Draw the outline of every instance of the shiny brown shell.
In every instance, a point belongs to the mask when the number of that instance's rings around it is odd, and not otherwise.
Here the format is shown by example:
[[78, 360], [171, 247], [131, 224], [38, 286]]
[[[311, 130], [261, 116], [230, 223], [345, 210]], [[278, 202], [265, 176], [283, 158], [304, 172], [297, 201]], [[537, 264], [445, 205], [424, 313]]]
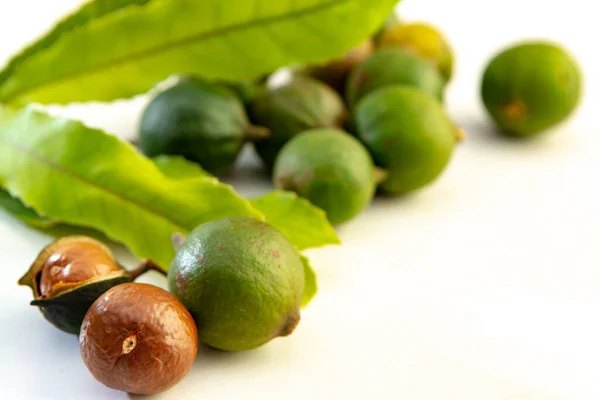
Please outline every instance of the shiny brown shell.
[[46, 247], [41, 251], [27, 273], [20, 279], [19, 284], [30, 286], [33, 291], [35, 299], [51, 299], [81, 286], [102, 280], [126, 275], [126, 271], [117, 263], [109, 249], [97, 240], [83, 236], [69, 236], [57, 240]]
[[[131, 281], [130, 274], [117, 263], [109, 249], [100, 242], [91, 238], [82, 236], [69, 236], [57, 240], [46, 247], [41, 251], [25, 275], [19, 280], [19, 284], [28, 286], [32, 289], [34, 298], [30, 305], [38, 306], [44, 318], [58, 328], [68, 333], [79, 334], [81, 324], [88, 309], [99, 296], [113, 286]], [[150, 267], [143, 265], [146, 270]]]
[[96, 379], [110, 388], [136, 394], [154, 394], [167, 390], [179, 382], [190, 370], [194, 362], [198, 348], [197, 329], [193, 318], [183, 305], [172, 295], [163, 289], [148, 284], [126, 283], [112, 288], [96, 300], [85, 316], [80, 335], [80, 352], [85, 364]]
[[45, 261], [41, 271], [39, 290], [41, 297], [52, 298], [73, 288], [96, 279], [102, 279], [111, 275], [124, 275], [123, 268], [117, 264], [110, 251], [101, 243], [89, 238], [81, 237], [74, 238], [63, 238], [56, 242], [51, 251], [47, 252]]

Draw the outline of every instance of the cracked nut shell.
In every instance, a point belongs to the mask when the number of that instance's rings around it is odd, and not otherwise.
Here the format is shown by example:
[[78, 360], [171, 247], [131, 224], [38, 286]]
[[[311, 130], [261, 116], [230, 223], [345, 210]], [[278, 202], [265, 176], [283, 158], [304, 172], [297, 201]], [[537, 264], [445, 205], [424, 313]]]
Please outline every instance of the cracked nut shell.
[[28, 286], [33, 290], [34, 299], [30, 304], [38, 307], [46, 319], [56, 327], [68, 333], [78, 334], [84, 316], [91, 304], [103, 293], [114, 286], [130, 281], [127, 271], [117, 263], [109, 249], [99, 242], [91, 238], [80, 236], [69, 236], [57, 240], [42, 250], [28, 271], [19, 281], [20, 285]]

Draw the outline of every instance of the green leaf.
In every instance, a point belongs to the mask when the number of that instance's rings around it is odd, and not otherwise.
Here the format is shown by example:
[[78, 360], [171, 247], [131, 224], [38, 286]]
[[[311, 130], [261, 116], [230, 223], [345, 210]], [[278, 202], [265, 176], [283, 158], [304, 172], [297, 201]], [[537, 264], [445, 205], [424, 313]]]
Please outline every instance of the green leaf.
[[98, 229], [112, 239], [123, 243], [138, 257], [152, 259], [165, 268], [169, 265], [174, 253], [170, 240], [172, 234], [178, 232], [187, 234], [197, 226], [211, 220], [234, 215], [247, 215], [259, 218], [263, 217], [249, 202], [235, 193], [232, 188], [213, 178], [175, 180], [165, 177], [152, 161], [137, 153], [133, 146], [99, 130], [88, 128], [79, 122], [54, 118], [31, 109], [16, 110], [0, 106], [0, 185], [41, 214], [73, 225]]
[[266, 221], [279, 230], [300, 250], [341, 243], [334, 229], [327, 219], [325, 212], [313, 205], [309, 201], [299, 197], [295, 193], [276, 190], [261, 197], [250, 200], [253, 206], [265, 215]]
[[[35, 228], [42, 229], [47, 229], [61, 223], [60, 221], [41, 216], [34, 210], [26, 205], [19, 199], [10, 195], [5, 189], [0, 188], [0, 206], [17, 218], [29, 225]], [[198, 164], [191, 162], [180, 156], [165, 156], [154, 157], [153, 161], [162, 173], [166, 176], [173, 179], [182, 179], [208, 177], [212, 178], [212, 175], [202, 169]]]
[[301, 305], [304, 307], [314, 298], [318, 290], [317, 281], [316, 275], [310, 264], [309, 260], [305, 255], [300, 255], [301, 260], [304, 268], [305, 284], [304, 294]]
[[154, 158], [152, 160], [162, 173], [169, 178], [174, 179], [205, 178], [213, 178], [213, 176], [207, 172], [198, 164], [190, 161], [181, 156], [162, 155]]
[[25, 205], [22, 201], [17, 198], [12, 196], [9, 192], [1, 188], [0, 189], [0, 206], [20, 220], [33, 227], [43, 229], [51, 227], [59, 223], [56, 221], [39, 215], [35, 210]]
[[173, 74], [188, 73], [208, 78], [237, 81], [253, 79], [294, 63], [312, 63], [324, 61], [341, 55], [378, 29], [392, 10], [397, 0], [307, 0], [285, 1], [251, 0], [213, 0], [191, 1], [172, 0], [120, 1], [97, 0], [84, 5], [79, 11], [68, 17], [52, 31], [12, 60], [0, 75], [0, 102], [22, 104], [31, 102], [58, 103], [95, 100], [108, 101], [145, 92], [158, 82]]
[[25, 61], [32, 56], [54, 45], [60, 37], [77, 29], [87, 24], [91, 21], [105, 16], [113, 12], [118, 11], [127, 6], [132, 5], [145, 5], [149, 0], [97, 0], [82, 5], [80, 9], [57, 22], [54, 28], [36, 42], [22, 50], [19, 54], [15, 55], [0, 74], [0, 81], [4, 81], [10, 78], [11, 74]]

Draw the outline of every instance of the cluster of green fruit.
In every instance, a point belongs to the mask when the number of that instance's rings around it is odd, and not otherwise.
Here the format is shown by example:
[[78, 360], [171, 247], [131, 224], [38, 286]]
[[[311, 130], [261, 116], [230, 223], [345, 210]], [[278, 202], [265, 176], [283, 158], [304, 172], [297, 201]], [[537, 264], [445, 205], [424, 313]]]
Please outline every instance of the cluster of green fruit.
[[305, 286], [303, 265], [296, 249], [279, 231], [264, 222], [248, 217], [230, 217], [201, 225], [186, 238], [174, 236], [177, 253], [168, 271], [169, 292], [155, 286], [132, 282], [148, 270], [162, 271], [150, 261], [144, 261], [134, 272], [128, 272], [116, 262], [111, 252], [102, 243], [87, 237], [66, 237], [58, 240], [44, 249], [19, 283], [32, 287], [34, 298], [31, 304], [39, 307], [45, 318], [59, 329], [79, 336], [81, 357], [93, 376], [108, 387], [135, 394], [151, 394], [164, 391], [176, 384], [189, 372], [196, 358], [199, 341], [213, 348], [225, 351], [242, 351], [256, 348], [276, 338], [291, 335], [300, 320], [300, 308]]
[[[344, 223], [362, 212], [371, 202], [377, 190], [388, 195], [403, 195], [428, 185], [441, 175], [451, 159], [456, 143], [463, 138], [463, 132], [452, 121], [443, 108], [444, 89], [453, 74], [453, 54], [447, 40], [435, 27], [421, 23], [404, 23], [394, 19], [379, 33], [358, 46], [342, 58], [321, 66], [302, 67], [294, 70], [292, 80], [281, 86], [271, 87], [263, 81], [232, 85], [213, 83], [186, 77], [175, 86], [158, 95], [147, 108], [141, 121], [140, 146], [146, 155], [176, 154], [197, 162], [213, 174], [224, 174], [232, 167], [245, 142], [252, 141], [257, 152], [278, 188], [296, 192], [324, 210], [332, 224]], [[522, 44], [501, 53], [490, 64], [483, 77], [482, 95], [485, 106], [503, 133], [510, 136], [529, 136], [542, 132], [564, 120], [575, 110], [580, 98], [581, 77], [576, 63], [564, 50], [553, 44], [540, 42]]]
[[148, 156], [167, 154], [184, 156], [214, 174], [224, 174], [232, 167], [244, 143], [250, 140], [278, 188], [296, 192], [324, 210], [332, 223], [339, 224], [348, 221], [363, 211], [371, 202], [377, 190], [389, 195], [400, 195], [422, 188], [435, 180], [447, 166], [460, 133], [441, 105], [444, 88], [452, 74], [452, 54], [448, 43], [437, 30], [425, 24], [405, 24], [396, 22], [354, 49], [342, 59], [324, 65], [295, 69], [290, 81], [280, 86], [269, 86], [264, 79], [256, 83], [232, 85], [213, 83], [187, 77], [171, 88], [161, 93], [149, 104], [142, 117], [139, 142], [141, 150]]

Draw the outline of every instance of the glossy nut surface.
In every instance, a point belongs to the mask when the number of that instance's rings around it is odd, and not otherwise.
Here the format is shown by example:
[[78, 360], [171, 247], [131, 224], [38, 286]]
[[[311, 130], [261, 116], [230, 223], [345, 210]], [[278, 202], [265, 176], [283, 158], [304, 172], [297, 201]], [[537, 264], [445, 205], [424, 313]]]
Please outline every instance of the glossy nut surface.
[[96, 379], [110, 388], [136, 394], [155, 394], [169, 389], [181, 380], [190, 370], [194, 362], [198, 348], [197, 331], [195, 323], [190, 314], [174, 296], [162, 289], [151, 285], [135, 283], [126, 283], [110, 289], [97, 300], [88, 311], [81, 328], [80, 339], [80, 351], [85, 364]]
[[83, 237], [75, 237], [59, 240], [47, 254], [41, 272], [39, 287], [40, 295], [45, 298], [51, 298], [77, 285], [95, 278], [105, 276], [115, 272], [121, 273], [122, 269], [116, 262], [108, 249], [100, 243], [92, 239]]

